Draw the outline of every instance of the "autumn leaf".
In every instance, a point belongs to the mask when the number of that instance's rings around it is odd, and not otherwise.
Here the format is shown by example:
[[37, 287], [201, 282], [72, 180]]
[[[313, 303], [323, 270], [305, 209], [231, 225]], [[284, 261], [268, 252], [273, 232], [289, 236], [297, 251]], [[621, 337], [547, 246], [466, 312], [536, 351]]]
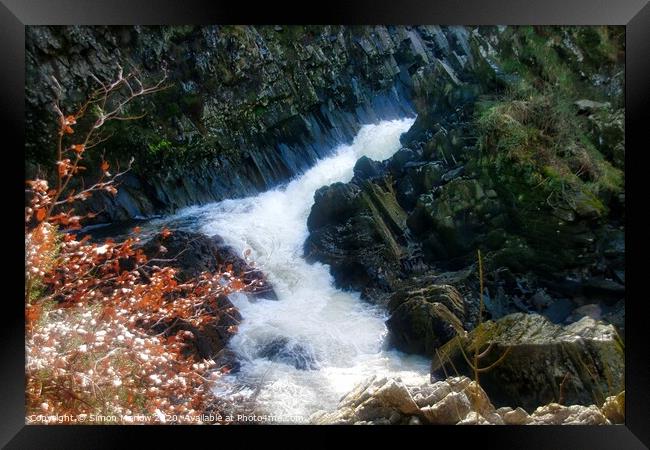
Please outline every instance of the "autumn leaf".
[[171, 235], [171, 231], [166, 227], [161, 231], [161, 236], [164, 240], [165, 239]]
[[36, 304], [34, 305], [27, 305], [25, 312], [26, 320], [28, 323], [33, 322], [39, 319], [41, 315], [42, 310], [42, 306], [40, 305]]
[[41, 208], [36, 211], [36, 217], [39, 222], [44, 220], [45, 216], [46, 216], [46, 212], [44, 208]]
[[71, 146], [71, 148], [72, 150], [79, 155], [81, 155], [85, 150], [85, 146], [82, 144], [75, 144]]
[[104, 172], [108, 171], [108, 170], [110, 166], [108, 162], [104, 160], [101, 165], [101, 170]]
[[244, 283], [238, 279], [235, 279], [230, 282], [230, 288], [234, 291], [238, 291], [242, 290], [246, 287], [245, 283]]

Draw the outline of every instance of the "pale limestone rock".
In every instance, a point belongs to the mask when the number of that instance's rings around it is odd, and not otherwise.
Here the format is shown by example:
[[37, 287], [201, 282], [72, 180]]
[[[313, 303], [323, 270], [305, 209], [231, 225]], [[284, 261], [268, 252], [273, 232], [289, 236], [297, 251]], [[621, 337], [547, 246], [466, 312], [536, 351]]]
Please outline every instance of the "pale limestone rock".
[[493, 425], [496, 423], [488, 421], [485, 417], [474, 411], [470, 411], [464, 419], [458, 422], [457, 425]]
[[501, 408], [496, 412], [499, 413], [499, 410], [506, 409], [510, 411], [505, 411], [500, 414], [505, 425], [524, 425], [530, 423], [532, 419], [526, 411], [520, 407], [519, 407], [514, 410], [510, 408]]
[[455, 424], [464, 419], [471, 410], [471, 405], [466, 395], [458, 392], [452, 392], [446, 396], [440, 401], [431, 406], [421, 408], [424, 417], [428, 422], [433, 424], [448, 425]]
[[625, 391], [624, 391], [615, 396], [611, 396], [606, 399], [601, 409], [602, 412], [607, 419], [611, 422], [617, 424], [623, 424], [625, 421]]
[[443, 381], [439, 381], [431, 385], [429, 389], [423, 389], [423, 392], [417, 394], [413, 397], [418, 407], [421, 407], [433, 404], [439, 401], [447, 395], [453, 391], [447, 382]]
[[554, 403], [549, 404], [538, 408], [531, 414], [532, 424], [561, 425], [602, 425], [610, 423], [600, 410], [595, 405], [585, 406], [579, 405], [565, 406]]
[[418, 412], [418, 406], [413, 399], [407, 388], [402, 383], [398, 383], [394, 380], [389, 380], [388, 382], [376, 391], [374, 396], [380, 400], [384, 404], [394, 407], [400, 411], [401, 413], [410, 415]]
[[477, 383], [466, 377], [453, 377], [431, 384], [423, 379], [420, 385], [408, 385], [398, 378], [382, 378], [372, 377], [356, 386], [351, 392], [342, 398], [337, 409], [331, 412], [320, 411], [311, 415], [310, 422], [314, 424], [339, 424], [378, 425], [401, 424], [417, 425], [423, 424], [446, 425], [450, 424], [471, 425], [497, 424], [502, 425], [568, 425], [572, 424], [585, 425], [600, 425], [623, 422], [624, 416], [624, 393], [608, 398], [601, 409], [594, 405], [588, 406], [576, 405], [568, 406], [552, 403], [539, 407], [530, 415], [521, 407], [514, 408], [506, 407], [495, 409], [487, 395]]

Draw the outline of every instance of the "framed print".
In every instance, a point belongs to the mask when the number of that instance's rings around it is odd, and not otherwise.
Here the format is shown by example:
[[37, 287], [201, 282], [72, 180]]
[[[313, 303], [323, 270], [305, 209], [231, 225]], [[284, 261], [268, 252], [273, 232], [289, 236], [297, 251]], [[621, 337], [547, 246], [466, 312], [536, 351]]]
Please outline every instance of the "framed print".
[[[641, 205], [631, 210], [629, 192], [638, 154], [648, 100], [649, 5], [641, 0], [605, 5], [586, 2], [384, 2], [328, 2], [313, 9], [199, 2], [2, 1], [2, 88], [6, 130], [22, 153], [5, 144], [7, 192], [23, 188], [24, 233], [24, 305], [9, 295], [4, 328], [3, 441], [7, 448], [114, 447], [130, 443], [133, 436], [222, 438], [247, 433], [307, 432], [326, 436], [358, 432], [368, 436], [430, 439], [429, 431], [519, 448], [648, 448], [648, 356], [643, 331], [642, 295], [626, 296], [626, 285], [641, 288], [643, 264], [629, 264], [631, 225], [642, 224]], [[24, 172], [14, 169], [12, 156], [23, 153]]]

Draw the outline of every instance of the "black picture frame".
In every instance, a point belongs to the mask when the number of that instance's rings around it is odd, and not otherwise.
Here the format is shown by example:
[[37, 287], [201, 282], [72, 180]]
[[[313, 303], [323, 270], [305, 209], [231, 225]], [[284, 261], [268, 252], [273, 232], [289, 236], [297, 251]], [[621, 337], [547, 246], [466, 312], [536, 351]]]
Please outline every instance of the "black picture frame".
[[[0, 0], [0, 111], [4, 138], [0, 143], [4, 157], [20, 155], [16, 148], [24, 148], [25, 25], [246, 24], [362, 24], [565, 25], [626, 25], [626, 174], [627, 185], [626, 259], [643, 250], [637, 246], [640, 233], [634, 231], [636, 218], [643, 224], [643, 194], [630, 193], [635, 171], [642, 170], [637, 160], [647, 145], [643, 136], [650, 107], [650, 7], [647, 0], [546, 0], [542, 2], [529, 0], [438, 0], [364, 1], [348, 2], [336, 0], [313, 4], [267, 2], [259, 5], [242, 2], [190, 0], [112, 0]], [[521, 448], [599, 448], [635, 449], [650, 447], [650, 362], [643, 310], [644, 297], [629, 294], [626, 306], [626, 424], [622, 426], [596, 427], [436, 427], [358, 428], [340, 427], [295, 427], [288, 430], [291, 435], [309, 429], [306, 445], [341, 433], [360, 432], [366, 437], [384, 438], [388, 432], [397, 433], [405, 444], [419, 437], [430, 445], [442, 445], [442, 436], [455, 442], [471, 438], [490, 447]], [[226, 435], [245, 443], [252, 429], [273, 438], [287, 427], [105, 426], [25, 426], [24, 402], [24, 309], [12, 291], [3, 298], [6, 302], [0, 331], [1, 353], [0, 404], [4, 413], [0, 425], [0, 444], [9, 448], [109, 448], [127, 446], [142, 438], [151, 446], [165, 445], [179, 439], [190, 445], [200, 435], [214, 441], [214, 445], [224, 445]], [[24, 177], [15, 170], [3, 175], [8, 197], [18, 199], [11, 216], [20, 219], [23, 206], [18, 189], [24, 189]], [[629, 292], [642, 291], [643, 266], [627, 263]], [[4, 239], [17, 242], [15, 260], [21, 251], [17, 221], [14, 240], [13, 221]], [[18, 283], [20, 267], [15, 261], [9, 264], [16, 270], [16, 277], [7, 272], [5, 287]]]

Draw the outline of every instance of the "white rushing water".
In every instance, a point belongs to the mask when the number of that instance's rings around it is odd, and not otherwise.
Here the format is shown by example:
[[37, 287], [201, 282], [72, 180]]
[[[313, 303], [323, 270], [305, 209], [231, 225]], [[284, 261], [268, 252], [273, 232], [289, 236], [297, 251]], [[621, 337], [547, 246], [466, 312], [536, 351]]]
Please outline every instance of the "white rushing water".
[[[239, 355], [242, 363], [240, 373], [223, 376], [214, 388], [216, 396], [227, 398], [239, 391], [238, 397], [254, 394], [257, 414], [276, 415], [280, 422], [305, 421], [315, 410], [333, 410], [341, 397], [362, 380], [374, 374], [397, 376], [407, 379], [428, 373], [429, 361], [423, 358], [385, 349], [385, 312], [359, 299], [359, 294], [336, 289], [327, 266], [319, 263], [308, 264], [303, 257], [303, 245], [308, 235], [306, 224], [317, 188], [339, 181], [346, 182], [352, 178], [354, 164], [362, 155], [381, 162], [400, 148], [399, 136], [413, 124], [412, 118], [364, 126], [351, 145], [340, 146], [331, 156], [320, 161], [312, 168], [283, 187], [248, 198], [232, 200], [182, 210], [176, 218], [196, 217], [202, 232], [209, 235], [218, 234], [241, 254], [250, 248], [250, 258], [266, 274], [276, 290], [279, 300], [248, 300], [243, 294], [230, 297], [244, 317], [238, 331], [228, 346]], [[275, 342], [276, 347], [284, 347], [284, 359], [259, 356]], [[311, 363], [312, 369], [296, 368], [291, 357]]]

